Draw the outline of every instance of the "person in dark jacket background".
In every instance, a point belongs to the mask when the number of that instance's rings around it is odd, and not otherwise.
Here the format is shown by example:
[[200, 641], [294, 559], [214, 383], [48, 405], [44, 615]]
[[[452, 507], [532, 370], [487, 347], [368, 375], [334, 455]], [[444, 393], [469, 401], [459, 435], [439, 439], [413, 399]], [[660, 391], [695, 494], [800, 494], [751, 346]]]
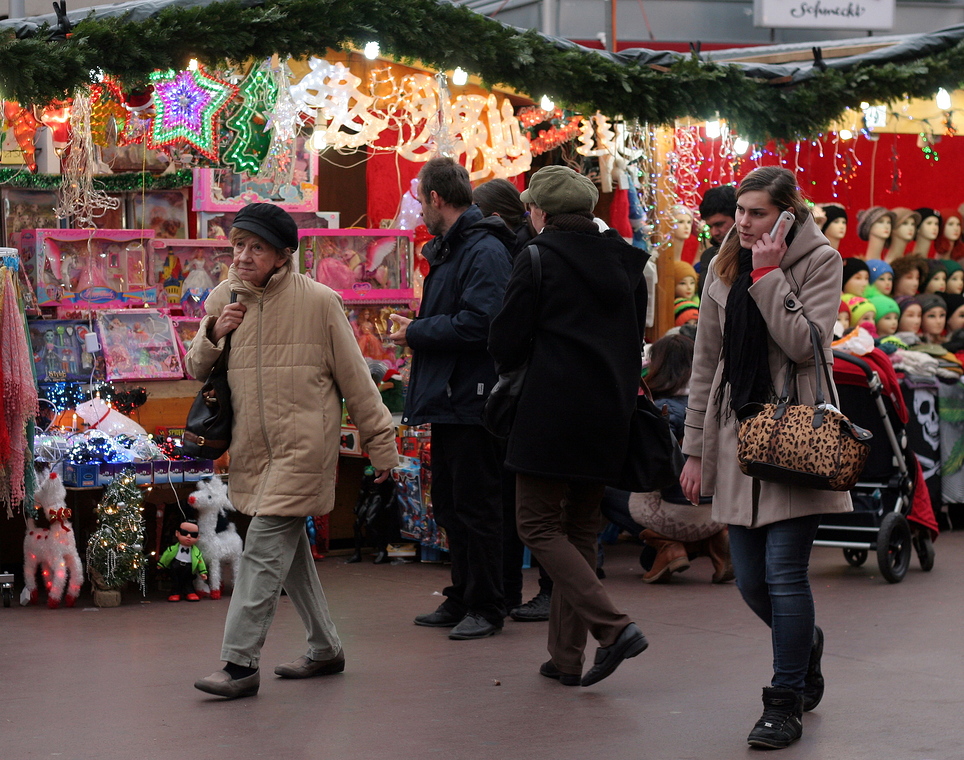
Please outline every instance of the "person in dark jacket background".
[[509, 249], [515, 236], [498, 217], [486, 218], [472, 202], [472, 189], [466, 169], [448, 157], [430, 159], [420, 171], [418, 194], [426, 227], [436, 237], [422, 249], [430, 265], [417, 320], [391, 315], [397, 326], [391, 340], [413, 350], [412, 370], [402, 420], [406, 425], [432, 424], [432, 498], [436, 522], [445, 529], [450, 549], [452, 583], [444, 591], [445, 601], [433, 612], [417, 616], [414, 622], [421, 626], [453, 628], [448, 637], [458, 640], [484, 638], [501, 630], [505, 615], [502, 573], [501, 443], [482, 426], [481, 416], [484, 403], [498, 376], [486, 346], [491, 321], [501, 306], [511, 267]]
[[[554, 581], [547, 642], [551, 659], [540, 666], [540, 673], [565, 685], [590, 685], [610, 675], [623, 660], [641, 653], [648, 645], [640, 629], [612, 603], [595, 572], [599, 506], [607, 483], [617, 479], [628, 445], [630, 421], [639, 388], [647, 299], [643, 270], [649, 255], [625, 242], [615, 233], [601, 234], [592, 217], [599, 192], [588, 178], [566, 167], [550, 166], [537, 171], [522, 196], [538, 234], [532, 241], [540, 251], [543, 278], [537, 300], [530, 256], [516, 256], [503, 307], [493, 323], [488, 346], [501, 371], [509, 371], [531, 358], [507, 446], [506, 467], [516, 473], [518, 534]], [[581, 675], [588, 632], [600, 643], [591, 669]]]

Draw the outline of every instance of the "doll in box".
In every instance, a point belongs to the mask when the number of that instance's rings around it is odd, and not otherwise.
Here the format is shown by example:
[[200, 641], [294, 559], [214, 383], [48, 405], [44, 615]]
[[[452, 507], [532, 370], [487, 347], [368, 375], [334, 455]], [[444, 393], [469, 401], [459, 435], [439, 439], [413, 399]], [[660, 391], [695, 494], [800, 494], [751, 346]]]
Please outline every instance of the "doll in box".
[[182, 292], [191, 289], [195, 289], [201, 292], [208, 291], [214, 287], [214, 283], [207, 270], [207, 261], [201, 248], [197, 248], [192, 258], [185, 263], [183, 269], [187, 274], [182, 283]]
[[168, 570], [173, 582], [172, 593], [168, 598], [168, 602], [180, 602], [183, 596], [187, 601], [198, 602], [200, 598], [194, 588], [194, 576], [206, 581], [208, 577], [206, 564], [199, 549], [196, 545], [199, 537], [199, 528], [195, 521], [183, 520], [175, 533], [177, 543], [167, 548], [158, 561], [158, 567]]

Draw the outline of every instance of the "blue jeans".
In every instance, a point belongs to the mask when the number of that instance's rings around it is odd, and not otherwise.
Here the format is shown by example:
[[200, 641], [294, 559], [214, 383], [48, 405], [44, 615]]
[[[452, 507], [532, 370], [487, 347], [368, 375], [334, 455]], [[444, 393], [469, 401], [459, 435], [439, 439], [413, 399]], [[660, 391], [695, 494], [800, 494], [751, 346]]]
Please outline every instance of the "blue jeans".
[[738, 587], [749, 608], [771, 628], [773, 653], [773, 676], [771, 685], [802, 692], [814, 636], [814, 605], [808, 577], [809, 557], [821, 516], [814, 515], [780, 521], [757, 528], [748, 528], [736, 525], [729, 525], [730, 549]]

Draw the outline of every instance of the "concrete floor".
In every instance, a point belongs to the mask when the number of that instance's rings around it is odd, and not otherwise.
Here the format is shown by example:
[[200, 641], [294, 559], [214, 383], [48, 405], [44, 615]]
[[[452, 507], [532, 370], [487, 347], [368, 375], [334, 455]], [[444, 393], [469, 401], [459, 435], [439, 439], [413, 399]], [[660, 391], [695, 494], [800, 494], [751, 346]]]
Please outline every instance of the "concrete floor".
[[[0, 760], [56, 757], [65, 760], [323, 759], [576, 760], [593, 757], [621, 760], [726, 760], [760, 755], [746, 746], [744, 738], [761, 712], [760, 689], [770, 677], [770, 635], [741, 602], [735, 585], [711, 586], [709, 560], [701, 559], [669, 585], [648, 586], [639, 581], [638, 547], [626, 543], [607, 548], [607, 589], [645, 631], [651, 647], [594, 688], [563, 687], [536, 674], [545, 654], [545, 624], [508, 622], [502, 634], [483, 641], [450, 642], [443, 631], [413, 626], [412, 616], [435, 608], [449, 571], [444, 566], [347, 564], [333, 556], [317, 564], [349, 661], [344, 676], [285, 682], [272, 675], [273, 666], [303, 653], [303, 628], [285, 597], [264, 649], [263, 683], [258, 697], [226, 702], [193, 690], [193, 680], [216, 669], [227, 601], [169, 604], [160, 596], [144, 602], [129, 594], [119, 609], [96, 609], [85, 596], [75, 609], [0, 608]], [[881, 579], [873, 559], [860, 569], [847, 567], [838, 549], [815, 548], [811, 572], [819, 621], [826, 631], [826, 697], [817, 710], [805, 716], [803, 740], [779, 755], [786, 760], [959, 760], [964, 757], [964, 606], [960, 586], [964, 564], [964, 532], [945, 534], [937, 541], [936, 569], [925, 575], [914, 558], [905, 581], [892, 586]], [[535, 576], [527, 575], [527, 594], [535, 588]]]

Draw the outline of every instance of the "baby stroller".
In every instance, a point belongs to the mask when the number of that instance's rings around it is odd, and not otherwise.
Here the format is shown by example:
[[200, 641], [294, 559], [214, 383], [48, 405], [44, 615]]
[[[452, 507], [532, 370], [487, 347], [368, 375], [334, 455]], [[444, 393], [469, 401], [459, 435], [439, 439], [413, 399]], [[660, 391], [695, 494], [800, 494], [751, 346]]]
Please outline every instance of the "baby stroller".
[[[833, 373], [842, 411], [856, 424], [872, 432], [871, 451], [857, 484], [851, 491], [854, 507], [851, 513], [825, 515], [813, 545], [841, 548], [847, 563], [854, 567], [863, 565], [871, 551], [875, 552], [881, 574], [890, 583], [901, 582], [909, 567], [912, 548], [916, 548], [923, 569], [928, 572], [934, 564], [934, 550], [929, 531], [921, 530], [913, 535], [908, 520], [913, 504], [916, 460], [908, 448], [905, 430], [906, 410], [887, 356], [876, 349], [871, 356], [861, 357], [835, 351]], [[887, 388], [880, 376], [889, 369]]]

